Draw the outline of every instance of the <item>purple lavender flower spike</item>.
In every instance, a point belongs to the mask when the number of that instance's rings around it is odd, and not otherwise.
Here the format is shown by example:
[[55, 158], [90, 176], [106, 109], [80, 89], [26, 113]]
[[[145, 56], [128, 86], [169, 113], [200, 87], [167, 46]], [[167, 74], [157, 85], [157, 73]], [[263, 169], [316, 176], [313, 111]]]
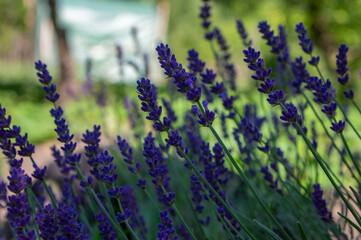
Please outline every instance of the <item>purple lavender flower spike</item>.
[[208, 107], [208, 103], [205, 99], [202, 103], [203, 106], [205, 111], [205, 116], [201, 113], [197, 106], [195, 105], [192, 106], [192, 112], [197, 115], [198, 115], [199, 120], [197, 120], [198, 123], [204, 126], [207, 126], [212, 125], [213, 122], [215, 118], [215, 114], [214, 112], [209, 110]]
[[40, 232], [40, 236], [44, 239], [55, 240], [59, 228], [56, 216], [57, 214], [54, 208], [49, 204], [44, 207], [43, 212], [39, 211], [37, 212], [35, 217], [36, 223], [38, 226]]
[[189, 63], [188, 68], [192, 74], [196, 75], [198, 73], [202, 73], [205, 66], [205, 62], [201, 61], [198, 56], [199, 55], [197, 51], [193, 49], [192, 49], [188, 51], [188, 57], [187, 59]]
[[207, 84], [208, 84], [212, 85], [214, 82], [216, 77], [216, 73], [213, 72], [213, 70], [206, 68], [206, 71], [205, 72], [200, 74], [202, 83]]
[[260, 88], [258, 88], [258, 91], [262, 93], [270, 93], [274, 90], [275, 86], [275, 79], [273, 79], [267, 78], [264, 83], [262, 83], [260, 84]]
[[304, 52], [308, 54], [312, 54], [313, 47], [313, 43], [312, 43], [310, 38], [307, 37], [307, 32], [304, 27], [303, 23], [302, 22], [297, 25], [296, 26], [296, 32], [299, 34], [298, 37], [300, 41], [299, 45], [301, 46]]
[[333, 103], [331, 103], [328, 105], [324, 105], [323, 109], [321, 111], [325, 113], [328, 117], [332, 119], [334, 116], [337, 108], [337, 104], [332, 102]]
[[334, 132], [338, 133], [342, 133], [345, 127], [345, 121], [341, 121], [341, 120], [337, 123], [332, 123], [332, 127], [330, 127]]
[[273, 106], [279, 105], [280, 103], [284, 102], [284, 101], [286, 97], [283, 91], [284, 90], [276, 90], [275, 92], [268, 95], [267, 101]]
[[335, 57], [337, 58], [336, 62], [337, 68], [336, 72], [339, 74], [338, 81], [340, 84], [344, 85], [348, 82], [349, 76], [347, 72], [348, 71], [347, 64], [348, 64], [347, 57], [348, 48], [345, 44], [341, 44], [339, 48], [339, 54]]
[[102, 212], [93, 216], [97, 220], [98, 224], [97, 226], [100, 232], [99, 233], [100, 236], [105, 240], [109, 240], [116, 239], [116, 234], [108, 219], [106, 218]]
[[165, 210], [162, 212], [161, 210], [159, 214], [161, 219], [161, 223], [159, 224], [158, 225], [159, 230], [157, 233], [157, 239], [155, 240], [166, 240], [170, 239], [174, 240], [178, 240], [178, 236], [174, 236], [175, 232], [175, 228], [174, 230], [173, 225], [171, 218], [168, 216], [168, 212], [169, 211]]
[[278, 188], [278, 180], [276, 180], [274, 181], [272, 173], [269, 170], [268, 166], [263, 166], [262, 168], [261, 166], [261, 171], [264, 175], [264, 179], [268, 182], [269, 182], [269, 187], [272, 189], [277, 190], [275, 191], [281, 195], [283, 195], [283, 193], [282, 189]]
[[296, 122], [299, 117], [297, 110], [297, 108], [291, 103], [285, 105], [287, 111], [283, 110], [282, 113], [282, 117], [281, 115], [280, 119], [287, 122]]
[[44, 85], [43, 89], [48, 95], [45, 96], [46, 99], [51, 102], [56, 102], [59, 98], [60, 97], [58, 93], [56, 93], [56, 87], [52, 82], [52, 78], [49, 74], [48, 70], [47, 69], [47, 65], [42, 63], [40, 60], [37, 62], [35, 62], [35, 68], [39, 71], [37, 74], [39, 78], [40, 83]]
[[252, 42], [252, 40], [248, 39], [248, 34], [247, 34], [244, 26], [242, 21], [241, 20], [237, 20], [236, 23], [237, 30], [243, 42], [244, 46], [248, 47], [251, 46]]
[[157, 97], [156, 86], [152, 85], [149, 79], [142, 78], [141, 80], [137, 81], [137, 90], [139, 94], [138, 97], [142, 102], [142, 106], [141, 109], [145, 112], [149, 112], [148, 116], [146, 118], [149, 120], [158, 120], [160, 117], [162, 112], [162, 108], [157, 104]]
[[348, 90], [350, 91], [345, 91], [343, 92], [345, 97], [348, 99], [351, 99], [352, 100], [354, 96], [354, 94], [353, 90]]
[[326, 206], [326, 202], [323, 198], [322, 200], [323, 191], [321, 189], [320, 184], [316, 184], [314, 185], [313, 186], [314, 190], [312, 194], [312, 197], [314, 205], [316, 208], [318, 213], [321, 217], [322, 220], [327, 223], [332, 221], [332, 213], [328, 211]]

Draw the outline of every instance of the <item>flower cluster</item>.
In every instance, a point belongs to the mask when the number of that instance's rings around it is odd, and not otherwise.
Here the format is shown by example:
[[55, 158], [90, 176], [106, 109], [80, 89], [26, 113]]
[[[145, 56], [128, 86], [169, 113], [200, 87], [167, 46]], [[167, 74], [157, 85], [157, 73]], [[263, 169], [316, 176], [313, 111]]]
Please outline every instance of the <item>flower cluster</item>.
[[317, 210], [319, 215], [320, 215], [322, 220], [326, 222], [330, 222], [332, 219], [332, 213], [328, 211], [326, 206], [326, 202], [323, 198], [322, 200], [323, 192], [321, 189], [320, 184], [316, 184], [314, 185], [313, 186], [314, 190], [312, 193], [312, 200]]

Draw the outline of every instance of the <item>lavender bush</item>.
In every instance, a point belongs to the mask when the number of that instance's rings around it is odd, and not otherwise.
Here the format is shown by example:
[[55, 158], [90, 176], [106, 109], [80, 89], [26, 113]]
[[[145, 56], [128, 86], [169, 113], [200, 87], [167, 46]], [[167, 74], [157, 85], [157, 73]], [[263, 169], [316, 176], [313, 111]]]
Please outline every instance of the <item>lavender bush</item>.
[[[60, 147], [51, 147], [52, 157], [62, 175], [62, 181], [54, 183], [47, 172], [47, 166], [40, 167], [33, 156], [35, 149], [19, 126], [13, 124], [4, 107], [0, 105], [0, 147], [11, 168], [6, 181], [0, 180], [0, 208], [6, 209], [7, 216], [0, 231], [0, 239], [241, 239], [358, 239], [361, 235], [360, 201], [361, 171], [358, 154], [354, 142], [361, 140], [360, 132], [349, 117], [349, 111], [361, 112], [349, 82], [351, 78], [348, 73], [347, 46], [342, 43], [335, 59], [337, 68], [330, 79], [325, 78], [319, 67], [322, 59], [314, 54], [314, 46], [304, 25], [300, 23], [294, 28], [304, 55], [292, 58], [284, 26], [278, 26], [277, 34], [266, 21], [259, 22], [258, 29], [277, 62], [277, 68], [268, 67], [260, 51], [255, 49], [242, 21], [237, 19], [235, 26], [245, 49], [242, 54], [244, 61], [256, 86], [254, 93], [262, 100], [257, 104], [239, 89], [237, 81], [249, 77], [237, 75], [228, 44], [220, 29], [211, 20], [211, 1], [204, 0], [199, 15], [204, 32], [204, 41], [208, 43], [217, 63], [214, 70], [201, 59], [195, 48], [188, 51], [188, 63], [180, 63], [168, 45], [161, 43], [156, 47], [159, 63], [170, 86], [178, 92], [177, 97], [181, 99], [183, 109], [174, 108], [173, 96], [158, 97], [157, 87], [145, 76], [137, 81], [138, 102], [126, 97], [125, 104], [134, 135], [126, 139], [121, 133], [112, 144], [101, 145], [102, 127], [97, 125], [83, 134], [81, 140], [85, 148], [80, 150], [65, 117], [63, 108], [58, 104], [59, 94], [46, 64], [38, 60], [35, 64], [37, 75], [45, 93], [45, 99], [50, 102], [50, 110]], [[33, 173], [26, 173], [22, 167], [23, 161], [32, 161]], [[342, 88], [343, 96], [336, 96], [334, 86]], [[328, 186], [330, 195], [324, 193], [322, 184]], [[287, 79], [286, 87], [279, 79], [280, 75]], [[145, 120], [153, 126], [149, 132]], [[335, 171], [337, 163], [341, 172]]]

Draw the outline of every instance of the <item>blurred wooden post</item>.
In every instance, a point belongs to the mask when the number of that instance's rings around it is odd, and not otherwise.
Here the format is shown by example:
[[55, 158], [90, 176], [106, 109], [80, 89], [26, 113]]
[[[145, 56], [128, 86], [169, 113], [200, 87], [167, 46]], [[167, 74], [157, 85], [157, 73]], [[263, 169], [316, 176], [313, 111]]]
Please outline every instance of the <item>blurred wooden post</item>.
[[58, 84], [58, 89], [61, 97], [59, 102], [63, 103], [68, 100], [72, 97], [77, 93], [79, 88], [75, 80], [74, 68], [74, 64], [66, 37], [66, 30], [62, 28], [58, 25], [57, 18], [56, 0], [48, 0], [49, 5], [50, 9], [51, 18], [55, 31], [57, 40], [59, 61], [60, 65], [60, 80]]

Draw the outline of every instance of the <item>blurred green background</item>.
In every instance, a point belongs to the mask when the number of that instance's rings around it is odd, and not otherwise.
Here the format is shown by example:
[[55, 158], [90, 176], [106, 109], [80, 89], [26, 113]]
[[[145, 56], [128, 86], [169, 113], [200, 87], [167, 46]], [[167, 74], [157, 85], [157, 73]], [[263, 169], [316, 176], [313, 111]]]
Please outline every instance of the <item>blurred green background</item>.
[[[244, 22], [246, 29], [254, 43], [255, 48], [262, 50], [262, 56], [266, 59], [266, 63], [271, 66], [275, 63], [275, 57], [270, 52], [257, 29], [258, 21], [267, 20], [271, 27], [276, 30], [279, 24], [286, 25], [292, 60], [302, 54], [294, 29], [296, 24], [303, 21], [315, 45], [315, 52], [321, 56], [321, 68], [332, 81], [336, 82], [335, 67], [335, 58], [339, 44], [344, 43], [348, 45], [350, 49], [348, 56], [351, 75], [351, 86], [355, 87], [355, 92], [360, 91], [361, 47], [361, 1], [320, 0], [322, 1], [269, 0], [255, 1], [219, 0], [212, 2], [212, 22], [220, 28], [225, 36], [231, 48], [232, 58], [238, 72], [238, 84], [242, 86], [242, 92], [246, 92], [253, 86], [246, 66], [242, 60], [242, 52], [244, 48], [235, 27], [235, 20], [240, 19]], [[33, 63], [36, 57], [34, 48], [35, 44], [36, 0], [16, 0], [10, 1], [0, 0], [0, 102], [12, 116], [14, 123], [22, 125], [22, 130], [29, 133], [30, 140], [34, 143], [44, 142], [55, 137], [53, 130], [53, 124], [49, 112], [50, 105], [44, 101], [42, 90], [36, 78]], [[208, 42], [204, 40], [199, 18], [199, 9], [202, 4], [201, 0], [169, 0], [159, 1], [143, 0], [163, 7], [168, 14], [167, 39], [159, 39], [168, 42], [179, 61], [186, 64], [187, 50], [194, 48], [200, 53], [200, 57], [206, 61], [209, 66], [214, 65], [214, 61]], [[79, 134], [95, 123], [102, 123], [102, 113], [94, 113], [91, 106], [94, 102], [84, 97], [79, 97], [78, 101], [72, 100], [67, 101], [67, 114], [70, 119], [72, 130]], [[117, 103], [117, 108], [109, 107], [109, 114], [115, 115], [120, 122], [127, 118], [122, 106], [125, 93], [129, 96], [136, 96], [133, 84], [125, 85], [121, 83], [108, 83], [106, 86], [109, 105]], [[59, 78], [57, 66], [49, 66], [57, 82]], [[95, 87], [99, 88], [100, 78], [94, 78]], [[79, 77], [75, 80], [80, 84], [84, 82], [84, 78]], [[93, 121], [87, 122], [88, 117]]]

